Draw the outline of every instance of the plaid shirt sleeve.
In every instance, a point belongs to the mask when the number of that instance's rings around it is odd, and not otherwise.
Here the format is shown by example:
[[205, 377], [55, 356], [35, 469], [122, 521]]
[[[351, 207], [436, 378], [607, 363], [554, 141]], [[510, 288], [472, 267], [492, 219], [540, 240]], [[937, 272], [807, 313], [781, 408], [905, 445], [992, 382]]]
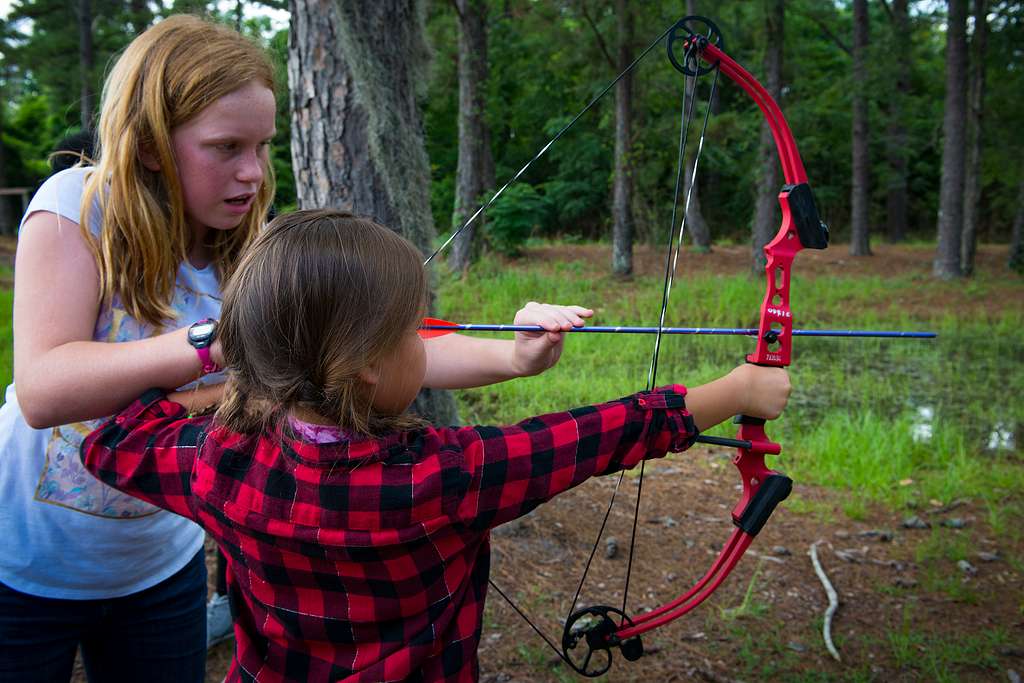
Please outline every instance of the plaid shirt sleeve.
[[86, 437], [81, 445], [80, 456], [86, 468], [101, 481], [126, 493], [183, 516], [195, 520], [196, 516], [190, 482], [199, 446], [211, 417], [188, 418], [184, 407], [167, 399], [164, 392], [155, 388], [147, 392], [129, 406]]
[[475, 427], [451, 430], [449, 447], [461, 450], [467, 483], [457, 514], [460, 521], [474, 528], [491, 528], [526, 514], [542, 503], [592, 477], [633, 467], [642, 460], [684, 450], [694, 443], [698, 431], [685, 405], [686, 387], [675, 385], [597, 405], [536, 417], [508, 427]]

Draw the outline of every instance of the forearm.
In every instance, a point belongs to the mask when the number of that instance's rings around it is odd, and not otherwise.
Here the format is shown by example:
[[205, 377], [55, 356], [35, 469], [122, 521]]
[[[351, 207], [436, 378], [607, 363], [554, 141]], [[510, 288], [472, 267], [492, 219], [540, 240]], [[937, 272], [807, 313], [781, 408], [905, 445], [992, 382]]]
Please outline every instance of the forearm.
[[488, 385], [521, 376], [514, 362], [514, 342], [510, 340], [484, 339], [455, 334], [451, 334], [428, 340], [423, 344], [427, 354], [427, 363], [424, 386], [437, 389], [461, 389]]
[[693, 417], [698, 428], [702, 431], [723, 421], [736, 414], [744, 414], [767, 419], [776, 419], [786, 406], [792, 388], [786, 370], [776, 367], [762, 367], [745, 363], [723, 377], [689, 390], [686, 401], [688, 409]]
[[180, 330], [138, 341], [115, 343], [75, 341], [62, 344], [20, 363], [16, 349], [15, 378], [19, 403], [28, 423], [37, 428], [48, 427], [107, 416], [124, 408], [148, 388], [156, 387], [172, 390], [198, 378], [201, 366], [195, 352], [186, 341], [186, 329]]
[[741, 410], [735, 379], [731, 375], [727, 375], [702, 385], [690, 388], [687, 393], [686, 404], [698, 430], [703, 431], [720, 423], [732, 417]]

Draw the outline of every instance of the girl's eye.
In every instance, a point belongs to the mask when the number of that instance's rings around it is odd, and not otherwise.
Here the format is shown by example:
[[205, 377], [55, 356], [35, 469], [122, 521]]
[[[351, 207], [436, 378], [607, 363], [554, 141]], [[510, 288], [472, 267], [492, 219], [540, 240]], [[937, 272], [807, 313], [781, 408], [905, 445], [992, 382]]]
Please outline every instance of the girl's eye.
[[219, 151], [228, 152], [234, 151], [236, 148], [236, 143], [221, 143], [216, 145], [216, 147]]

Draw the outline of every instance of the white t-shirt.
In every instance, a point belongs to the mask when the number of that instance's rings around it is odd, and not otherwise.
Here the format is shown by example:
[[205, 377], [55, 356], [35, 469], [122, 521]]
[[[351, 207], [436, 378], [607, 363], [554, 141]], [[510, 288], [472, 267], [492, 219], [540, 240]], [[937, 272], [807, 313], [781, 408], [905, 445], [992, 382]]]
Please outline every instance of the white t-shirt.
[[[124, 596], [151, 587], [179, 571], [203, 545], [203, 530], [192, 522], [120, 492], [96, 480], [82, 465], [78, 450], [83, 437], [103, 421], [96, 420], [37, 430], [24, 422], [13, 382], [6, 390], [6, 402], [0, 409], [0, 582], [22, 592], [44, 597], [70, 599], [97, 599]], [[221, 314], [220, 288], [213, 266], [198, 270], [186, 260], [180, 267], [171, 306], [178, 316], [161, 330], [129, 316], [117, 298], [101, 307], [93, 337], [95, 341], [116, 342], [139, 340]], [[36, 211], [48, 211], [79, 224], [80, 202], [88, 168], [72, 168], [50, 177], [34, 196], [22, 221]], [[99, 217], [95, 205], [88, 226], [93, 235], [99, 234]]]

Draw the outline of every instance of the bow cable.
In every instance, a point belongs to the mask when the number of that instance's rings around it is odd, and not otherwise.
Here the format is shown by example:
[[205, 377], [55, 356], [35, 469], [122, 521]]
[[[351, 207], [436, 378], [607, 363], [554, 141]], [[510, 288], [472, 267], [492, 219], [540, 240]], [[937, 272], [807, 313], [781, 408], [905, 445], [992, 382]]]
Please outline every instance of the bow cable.
[[[704, 117], [688, 185], [682, 219], [679, 224], [679, 230], [674, 252], [672, 248], [672, 236], [670, 228], [669, 249], [671, 255], [671, 266], [667, 265], [662, 304], [651, 363], [648, 375], [647, 390], [651, 392], [655, 388], [661, 342], [670, 295], [679, 254], [683, 241], [693, 188], [697, 181], [698, 166], [701, 157], [713, 99], [717, 88], [719, 70], [716, 63], [714, 70], [714, 75], [708, 96]], [[646, 460], [640, 462], [640, 470], [627, 566], [626, 578], [622, 602], [622, 613], [626, 612], [628, 594], [633, 563], [636, 537]], [[693, 91], [689, 98], [691, 107], [690, 115], [692, 119], [692, 107], [696, 92], [696, 83], [699, 73], [697, 61], [699, 57], [694, 56], [698, 42], [694, 41], [687, 50], [685, 60], [689, 65], [691, 58], [694, 64], [693, 75], [689, 77], [693, 84]], [[675, 195], [673, 200], [672, 225], [674, 225], [680, 184], [679, 171], [684, 168], [685, 134], [681, 138]], [[687, 130], [690, 123], [689, 118], [686, 122]]]

